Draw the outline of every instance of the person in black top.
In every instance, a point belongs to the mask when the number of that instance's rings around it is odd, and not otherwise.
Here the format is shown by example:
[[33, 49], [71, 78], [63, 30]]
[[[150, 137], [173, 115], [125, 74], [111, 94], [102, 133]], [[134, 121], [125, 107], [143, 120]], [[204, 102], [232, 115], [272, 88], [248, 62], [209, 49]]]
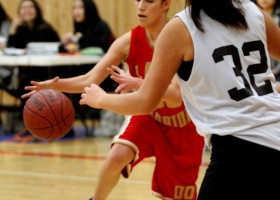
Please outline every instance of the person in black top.
[[74, 31], [66, 34], [62, 37], [62, 41], [67, 51], [67, 45], [72, 42], [78, 42], [79, 48], [80, 50], [89, 47], [100, 47], [106, 53], [112, 43], [115, 39], [115, 37], [111, 30], [109, 26], [100, 16], [96, 5], [94, 1], [90, 0], [73, 0], [73, 8], [72, 12], [74, 25]]
[[[60, 42], [59, 36], [55, 29], [44, 19], [40, 6], [36, 0], [21, 0], [18, 7], [17, 11], [17, 15], [13, 19], [10, 27], [9, 34], [7, 42], [7, 47], [9, 48], [26, 49], [29, 42]], [[32, 80], [44, 80], [50, 76], [48, 67], [24, 66], [19, 67], [15, 66], [14, 71], [15, 73], [11, 74], [10, 82], [3, 86], [6, 91], [14, 97], [19, 98], [24, 92], [24, 85], [28, 84]], [[18, 111], [22, 112], [25, 104], [25, 100], [21, 99], [21, 104]]]
[[59, 42], [60, 40], [58, 33], [54, 29], [49, 23], [44, 20], [41, 9], [38, 3], [34, 0], [22, 0], [19, 5], [18, 10], [18, 16], [15, 17], [10, 28], [10, 32], [8, 41], [7, 46], [10, 47], [25, 49], [29, 42]]
[[[29, 42], [59, 42], [60, 40], [59, 36], [55, 29], [47, 22], [44, 20], [41, 8], [36, 0], [21, 0], [18, 7], [18, 15], [14, 18], [10, 28], [10, 32], [9, 37], [7, 43], [7, 47], [11, 47], [15, 48], [24, 49], [26, 48]], [[18, 87], [14, 92], [13, 90], [15, 96], [20, 96], [24, 91], [21, 84], [25, 84], [34, 79], [39, 80], [43, 80], [48, 77], [48, 68], [29, 67], [19, 67], [19, 81]]]
[[2, 38], [0, 42], [0, 49], [3, 49], [5, 47], [7, 38], [8, 38], [10, 25], [11, 23], [11, 19], [5, 10], [2, 4], [0, 4], [0, 37]]
[[[105, 20], [102, 19], [99, 13], [98, 8], [96, 4], [93, 0], [73, 0], [72, 14], [73, 20], [73, 31], [65, 34], [62, 36], [61, 41], [62, 44], [59, 51], [63, 52], [74, 53], [90, 47], [100, 47], [105, 54], [111, 45], [114, 41], [115, 37], [111, 29]], [[109, 92], [113, 92], [118, 85], [108, 76], [101, 85], [103, 89]], [[88, 65], [81, 68], [71, 67], [71, 76], [75, 76], [84, 74], [88, 72], [92, 67], [92, 65]], [[87, 113], [83, 110], [86, 108], [80, 106], [79, 103], [80, 95], [72, 95], [73, 100], [75, 107], [81, 107], [80, 113]], [[58, 68], [56, 68], [57, 72], [52, 74], [53, 76], [66, 77], [58, 71], [62, 71]], [[95, 118], [99, 118], [99, 111], [94, 110], [91, 115]], [[86, 110], [90, 110], [87, 107]]]

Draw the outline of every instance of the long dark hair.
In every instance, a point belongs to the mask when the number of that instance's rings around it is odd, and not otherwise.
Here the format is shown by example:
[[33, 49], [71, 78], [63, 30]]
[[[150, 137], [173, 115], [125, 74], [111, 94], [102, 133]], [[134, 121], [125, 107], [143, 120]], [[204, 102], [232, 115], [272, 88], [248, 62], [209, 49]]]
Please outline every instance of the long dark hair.
[[42, 10], [37, 1], [35, 0], [22, 0], [19, 5], [18, 8], [18, 14], [20, 10], [23, 3], [23, 2], [28, 1], [32, 2], [36, 11], [36, 17], [35, 17], [33, 26], [36, 27], [37, 27], [44, 22]]
[[[189, 6], [192, 19], [197, 28], [201, 31], [204, 32], [203, 24], [201, 22], [201, 17], [200, 13], [202, 10], [211, 18], [223, 24], [223, 25], [233, 27], [237, 29], [241, 29], [245, 30], [249, 27], [244, 16], [244, 11], [241, 5], [241, 4], [240, 0], [213, 0], [215, 1], [207, 0], [186, 0], [186, 6], [189, 2], [190, 8]], [[239, 8], [234, 5], [234, 4], [239, 5]]]
[[3, 22], [7, 20], [10, 21], [11, 19], [3, 7], [1, 3], [0, 4], [0, 24]]
[[88, 26], [90, 26], [94, 27], [101, 19], [101, 18], [98, 11], [97, 7], [94, 1], [92, 0], [80, 0], [83, 2], [85, 11], [85, 21], [81, 23], [75, 22], [74, 23], [74, 27], [75, 31], [82, 31], [78, 29], [83, 29]]

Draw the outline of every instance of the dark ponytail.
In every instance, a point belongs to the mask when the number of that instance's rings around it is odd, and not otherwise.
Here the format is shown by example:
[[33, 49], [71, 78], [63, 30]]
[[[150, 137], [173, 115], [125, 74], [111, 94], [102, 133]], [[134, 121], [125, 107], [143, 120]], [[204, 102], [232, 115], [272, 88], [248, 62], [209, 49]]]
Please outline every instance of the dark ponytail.
[[190, 8], [189, 6], [192, 19], [197, 28], [201, 31], [204, 32], [203, 24], [201, 22], [201, 18], [200, 13], [202, 10], [211, 18], [223, 24], [223, 25], [233, 27], [237, 29], [242, 29], [244, 30], [248, 28], [248, 25], [244, 16], [244, 11], [241, 5], [241, 4], [240, 0], [213, 0], [215, 1], [209, 0], [186, 0], [186, 5], [189, 1]]

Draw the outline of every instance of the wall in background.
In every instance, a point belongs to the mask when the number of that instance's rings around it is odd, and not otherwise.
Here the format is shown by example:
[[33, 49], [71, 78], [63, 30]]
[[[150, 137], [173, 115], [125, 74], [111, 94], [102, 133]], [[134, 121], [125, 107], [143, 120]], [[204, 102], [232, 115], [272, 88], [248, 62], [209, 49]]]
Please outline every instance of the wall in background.
[[[128, 31], [137, 24], [134, 5], [134, 0], [95, 0], [102, 18], [107, 21], [115, 35], [118, 37]], [[53, 26], [58, 32], [61, 35], [72, 30], [72, 19], [71, 15], [72, 5], [73, 0], [37, 0], [40, 4], [43, 11], [43, 14], [46, 20], [53, 25]], [[20, 0], [0, 0], [3, 6], [11, 17], [14, 17], [17, 13], [17, 8]], [[169, 12], [170, 19], [177, 12], [184, 8], [185, 0], [173, 0], [171, 8]]]

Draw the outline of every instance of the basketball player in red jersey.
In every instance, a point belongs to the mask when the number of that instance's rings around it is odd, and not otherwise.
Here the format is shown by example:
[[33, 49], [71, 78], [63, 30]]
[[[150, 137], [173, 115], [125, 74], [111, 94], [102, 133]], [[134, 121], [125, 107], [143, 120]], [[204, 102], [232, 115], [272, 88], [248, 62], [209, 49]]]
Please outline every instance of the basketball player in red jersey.
[[[174, 78], [175, 84], [171, 83], [162, 101], [157, 108], [150, 115], [140, 115], [127, 117], [125, 122], [119, 133], [113, 140], [111, 149], [100, 172], [100, 174], [94, 194], [93, 200], [103, 200], [107, 198], [112, 190], [118, 182], [121, 174], [125, 177], [128, 177], [133, 168], [145, 158], [152, 157], [156, 158], [154, 172], [152, 182], [152, 191], [154, 195], [162, 199], [191, 200], [195, 200], [197, 191], [196, 182], [201, 162], [204, 144], [202, 137], [197, 134], [195, 127], [189, 118], [182, 101], [180, 91]], [[153, 48], [160, 32], [167, 22], [167, 14], [171, 0], [135, 0], [135, 5], [140, 25], [136, 27], [116, 40], [102, 60], [90, 71], [86, 74], [78, 77], [63, 79], [56, 78], [41, 82], [32, 82], [32, 86], [27, 86], [26, 90], [34, 90], [22, 97], [27, 97], [37, 90], [49, 88], [71, 93], [83, 93], [84, 87], [93, 83], [100, 84], [111, 72], [111, 77], [120, 84], [116, 90], [121, 93], [138, 89], [148, 70], [153, 54]], [[120, 69], [111, 65], [118, 66], [124, 59], [127, 64], [131, 77]]]

